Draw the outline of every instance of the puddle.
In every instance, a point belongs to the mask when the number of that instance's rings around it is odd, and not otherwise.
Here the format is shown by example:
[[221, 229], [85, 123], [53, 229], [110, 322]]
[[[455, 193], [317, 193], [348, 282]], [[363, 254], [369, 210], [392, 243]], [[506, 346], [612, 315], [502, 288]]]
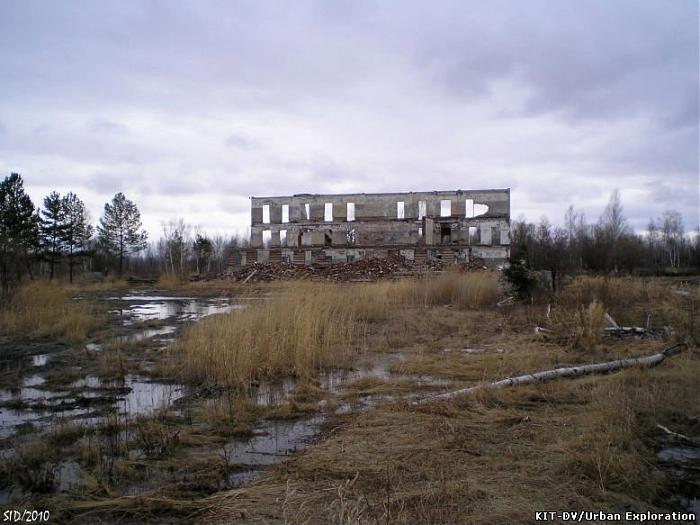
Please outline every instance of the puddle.
[[311, 441], [320, 431], [320, 427], [325, 420], [324, 416], [319, 414], [309, 418], [289, 421], [285, 420], [279, 420], [265, 421], [254, 428], [255, 435], [246, 441], [236, 441], [226, 446], [226, 452], [230, 465], [260, 466], [269, 465], [283, 461], [292, 455], [308, 447]]
[[46, 381], [43, 377], [37, 374], [27, 377], [23, 380], [23, 386], [26, 387], [38, 386], [42, 384]]
[[122, 400], [118, 401], [118, 406], [123, 412], [130, 416], [148, 415], [160, 409], [168, 407], [176, 400], [184, 396], [184, 387], [181, 385], [168, 384], [150, 381], [148, 378], [130, 375], [125, 378], [124, 386], [131, 390]]
[[[84, 417], [87, 412], [85, 408], [100, 402], [103, 397], [108, 407], [110, 398], [117, 399], [112, 405], [119, 411], [131, 416], [146, 415], [172, 403], [184, 395], [183, 386], [156, 382], [142, 376], [128, 375], [123, 382], [103, 382], [94, 375], [87, 375], [74, 381], [61, 391], [49, 391], [42, 388], [46, 380], [40, 373], [29, 373], [16, 389], [0, 389], [0, 402], [7, 406], [0, 407], [0, 438], [11, 434], [18, 425], [29, 422], [45, 425], [58, 414]], [[117, 336], [106, 342], [85, 344], [87, 352], [99, 352], [107, 345], [114, 343], [134, 343], [154, 338], [171, 339], [177, 331], [179, 322], [192, 321], [210, 315], [228, 312], [244, 306], [231, 304], [228, 298], [202, 298], [128, 293], [122, 296], [109, 297], [109, 301], [118, 301], [122, 304], [108, 310], [127, 333]], [[36, 369], [47, 366], [51, 360], [49, 354], [41, 352], [31, 356], [31, 366]], [[171, 319], [175, 321], [164, 326], [150, 328], [132, 326], [138, 321]], [[261, 403], [272, 403], [275, 396], [280, 397], [270, 388], [267, 393], [260, 391]], [[27, 359], [18, 355], [15, 359]], [[67, 410], [60, 411], [64, 404]]]
[[228, 484], [229, 488], [238, 488], [244, 485], [249, 484], [259, 478], [262, 474], [261, 470], [255, 469], [246, 469], [246, 470], [231, 472], [227, 477]]
[[48, 361], [48, 355], [46, 354], [40, 354], [32, 356], [32, 365], [35, 367], [41, 367], [46, 365]]
[[669, 447], [663, 449], [657, 453], [657, 458], [661, 461], [669, 463], [695, 463], [700, 461], [700, 449], [687, 447]]
[[286, 403], [296, 385], [297, 381], [293, 379], [288, 379], [280, 383], [263, 383], [258, 387], [254, 389], [251, 397], [254, 399], [254, 403], [259, 406], [278, 406]]
[[68, 460], [59, 463], [56, 479], [56, 487], [59, 492], [67, 492], [76, 486], [80, 480], [82, 469], [80, 465], [75, 461]]
[[[127, 375], [124, 381], [115, 381], [103, 382], [97, 376], [88, 375], [69, 384], [70, 391], [50, 391], [29, 387], [25, 387], [16, 390], [0, 389], [0, 401], [8, 406], [0, 407], [0, 438], [8, 437], [13, 433], [16, 427], [25, 423], [32, 423], [44, 427], [58, 418], [82, 418], [90, 413], [90, 406], [95, 406], [94, 399], [101, 408], [112, 406], [122, 414], [132, 417], [151, 414], [170, 405], [184, 395], [184, 386], [152, 381], [145, 377], [134, 375]], [[25, 384], [41, 385], [45, 381], [39, 376], [32, 376], [25, 380]], [[17, 408], [12, 406], [13, 401], [17, 403]], [[93, 418], [93, 422], [97, 422], [100, 418]]]
[[131, 343], [140, 341], [162, 335], [171, 335], [175, 333], [177, 329], [177, 327], [173, 325], [168, 325], [161, 328], [153, 329], [147, 329], [123, 336], [116, 337], [112, 341], [119, 343]]
[[228, 298], [218, 298], [210, 299], [176, 296], [142, 295], [129, 294], [121, 297], [111, 297], [107, 300], [117, 300], [129, 303], [127, 307], [109, 310], [120, 315], [126, 325], [141, 321], [163, 320], [173, 318], [179, 321], [193, 321], [209, 315], [228, 313], [233, 310], [245, 307], [245, 305], [237, 304], [231, 305]]
[[72, 388], [93, 388], [91, 389], [100, 388], [102, 384], [101, 380], [96, 376], [88, 375], [88, 376], [82, 378], [71, 383], [70, 386]]
[[71, 383], [71, 387], [75, 389], [84, 389], [79, 396], [86, 398], [108, 396], [112, 395], [117, 398], [113, 405], [124, 415], [133, 416], [148, 415], [160, 409], [168, 407], [175, 401], [184, 396], [184, 386], [153, 381], [146, 377], [135, 375], [126, 375], [123, 381], [102, 381], [99, 377], [90, 375]]

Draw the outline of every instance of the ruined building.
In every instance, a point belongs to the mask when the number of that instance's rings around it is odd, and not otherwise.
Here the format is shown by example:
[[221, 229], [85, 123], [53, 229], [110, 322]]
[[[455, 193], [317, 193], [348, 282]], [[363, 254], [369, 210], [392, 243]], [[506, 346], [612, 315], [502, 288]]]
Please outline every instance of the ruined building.
[[361, 258], [399, 256], [420, 263], [430, 259], [438, 259], [447, 262], [466, 262], [477, 257], [492, 265], [502, 262], [509, 256], [510, 189], [491, 189], [398, 193], [314, 195], [300, 194], [284, 197], [251, 197], [251, 228], [250, 247], [234, 255], [236, 267], [256, 262], [284, 262], [303, 265], [353, 262]]

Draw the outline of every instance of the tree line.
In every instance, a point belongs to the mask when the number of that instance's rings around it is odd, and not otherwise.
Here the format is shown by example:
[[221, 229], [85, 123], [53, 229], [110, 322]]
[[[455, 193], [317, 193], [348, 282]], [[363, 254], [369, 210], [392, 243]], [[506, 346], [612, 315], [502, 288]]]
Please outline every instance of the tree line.
[[[73, 191], [62, 195], [54, 191], [45, 197], [41, 208], [37, 208], [25, 192], [22, 176], [13, 172], [0, 183], [0, 281], [3, 291], [26, 277], [43, 276], [53, 279], [58, 275], [65, 276], [72, 282], [76, 274], [87, 272], [114, 273], [120, 278], [127, 270], [135, 275], [157, 277], [167, 274], [187, 280], [192, 274], [217, 275], [225, 270], [231, 250], [248, 245], [246, 241], [236, 237], [210, 236], [179, 219], [164, 224], [161, 238], [150, 242], [142, 226], [139, 208], [122, 193], [118, 193], [106, 204], [98, 222], [95, 226], [82, 200]], [[659, 274], [669, 271], [700, 271], [700, 233], [687, 236], [680, 213], [671, 210], [649, 220], [647, 232], [635, 234], [624, 216], [619, 191], [615, 190], [597, 222], [588, 223], [583, 212], [569, 206], [561, 226], [553, 226], [545, 216], [537, 224], [520, 219], [511, 222], [511, 263], [529, 269], [551, 271], [555, 284], [561, 274], [578, 272]]]
[[659, 217], [650, 219], [645, 233], [635, 234], [624, 215], [619, 191], [615, 190], [611, 195], [608, 204], [596, 222], [588, 223], [584, 213], [570, 206], [565, 214], [563, 226], [553, 226], [545, 216], [537, 224], [521, 219], [513, 221], [511, 225], [511, 264], [522, 264], [531, 269], [551, 271], [555, 283], [562, 274], [583, 272], [658, 275], [669, 272], [696, 272], [700, 270], [700, 231], [691, 236], [685, 233], [682, 217], [677, 211], [668, 210]]
[[115, 194], [110, 202], [105, 203], [103, 213], [95, 227], [83, 201], [73, 191], [62, 195], [54, 190], [43, 199], [43, 207], [36, 207], [24, 188], [24, 181], [18, 173], [12, 173], [0, 183], [0, 283], [4, 294], [11, 286], [26, 277], [33, 278], [38, 275], [53, 279], [60, 274], [66, 276], [71, 283], [78, 272], [115, 273], [120, 278], [126, 270], [139, 274], [158, 275], [168, 273], [181, 277], [193, 273], [223, 272], [230, 250], [242, 244], [241, 239], [218, 236], [211, 238], [198, 230], [191, 236], [192, 228], [181, 220], [164, 226], [164, 236], [154, 243], [149, 243], [147, 232], [143, 229], [139, 208], [121, 192]]

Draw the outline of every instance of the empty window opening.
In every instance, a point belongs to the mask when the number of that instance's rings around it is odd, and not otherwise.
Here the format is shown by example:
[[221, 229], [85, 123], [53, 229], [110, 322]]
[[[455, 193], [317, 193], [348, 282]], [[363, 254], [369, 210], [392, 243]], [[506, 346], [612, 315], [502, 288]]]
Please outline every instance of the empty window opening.
[[326, 230], [324, 233], [324, 244], [327, 248], [328, 247], [332, 246], [332, 230]]
[[473, 226], [470, 226], [468, 232], [469, 230], [469, 242], [472, 243], [476, 242], [478, 240], [477, 237], [477, 227]]
[[421, 237], [423, 236], [423, 229], [424, 228], [420, 227], [418, 229], [418, 236]]
[[355, 203], [351, 202], [347, 202], [347, 220], [348, 222], [355, 221]]
[[280, 230], [280, 242], [282, 245], [286, 245], [287, 235], [287, 230]]
[[355, 245], [356, 243], [356, 229], [352, 229], [346, 232], [347, 245]]
[[310, 205], [311, 204], [307, 203], [305, 204], [304, 204], [306, 219], [306, 220], [310, 220]]
[[444, 244], [449, 244], [451, 241], [451, 229], [449, 225], [442, 225], [441, 228], [441, 243]]
[[474, 203], [472, 199], [467, 199], [465, 202], [465, 217], [468, 218], [472, 218], [474, 215]]
[[325, 203], [324, 216], [324, 220], [327, 222], [332, 222], [333, 218], [333, 204], [331, 203]]
[[268, 205], [263, 205], [263, 223], [268, 224], [270, 223], [270, 206]]
[[441, 200], [440, 203], [440, 216], [443, 217], [449, 217], [452, 215], [451, 206], [451, 200]]
[[427, 216], [427, 202], [424, 200], [420, 200], [418, 203], [418, 220], [420, 220]]
[[397, 201], [397, 219], [404, 219], [405, 211], [405, 204], [403, 201], [399, 201], [398, 203]]
[[282, 223], [288, 223], [289, 221], [289, 205], [287, 204], [283, 204], [282, 207]]
[[262, 235], [263, 243], [264, 247], [269, 245], [271, 240], [272, 234], [271, 230], [263, 230]]
[[484, 214], [488, 212], [489, 208], [489, 206], [484, 204], [474, 204], [474, 215], [472, 216], [476, 217]]

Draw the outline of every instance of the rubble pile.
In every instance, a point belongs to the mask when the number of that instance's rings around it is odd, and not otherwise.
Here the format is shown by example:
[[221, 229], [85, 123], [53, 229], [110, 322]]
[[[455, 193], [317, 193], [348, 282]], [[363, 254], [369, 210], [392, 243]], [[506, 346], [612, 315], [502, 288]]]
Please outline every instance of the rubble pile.
[[238, 281], [256, 282], [280, 280], [307, 279], [322, 279], [338, 281], [373, 281], [394, 276], [411, 274], [412, 266], [409, 262], [399, 258], [374, 259], [364, 259], [349, 263], [331, 264], [312, 266], [294, 265], [287, 263], [254, 263], [238, 270], [229, 270], [221, 277]]
[[456, 268], [460, 271], [470, 271], [487, 269], [482, 260], [474, 260], [456, 265], [445, 264], [440, 261], [428, 261], [420, 265], [400, 257], [389, 257], [387, 258], [371, 258], [358, 260], [353, 262], [307, 266], [287, 263], [254, 263], [240, 269], [229, 269], [220, 277], [240, 282], [265, 282], [283, 280], [322, 279], [337, 281], [375, 281], [383, 279], [419, 274], [428, 271], [441, 271], [450, 267]]

